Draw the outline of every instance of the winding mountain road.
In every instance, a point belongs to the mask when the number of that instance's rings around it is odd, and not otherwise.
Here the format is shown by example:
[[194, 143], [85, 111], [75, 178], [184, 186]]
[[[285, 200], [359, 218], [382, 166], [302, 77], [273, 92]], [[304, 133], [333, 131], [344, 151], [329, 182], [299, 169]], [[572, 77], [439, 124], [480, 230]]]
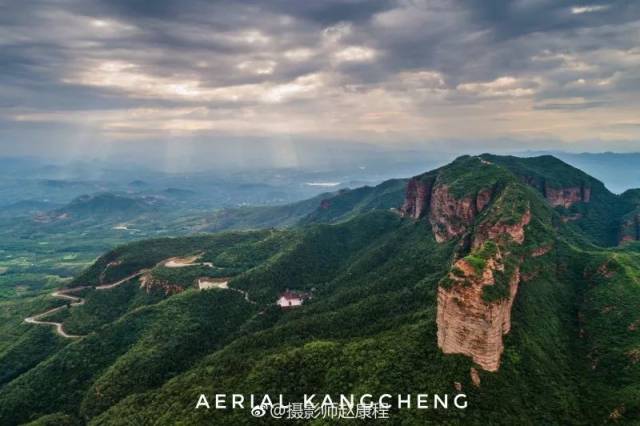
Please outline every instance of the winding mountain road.
[[46, 311], [36, 315], [25, 318], [24, 322], [31, 324], [54, 326], [58, 335], [65, 338], [79, 338], [84, 336], [78, 335], [74, 335], [66, 333], [63, 328], [63, 324], [59, 322], [49, 321], [42, 321], [41, 319], [56, 312], [75, 306], [80, 306], [85, 303], [85, 299], [83, 298], [71, 295], [85, 289], [92, 288], [96, 290], [107, 290], [118, 286], [146, 272], [146, 270], [141, 270], [122, 279], [116, 282], [93, 287], [91, 286], [83, 286], [60, 290], [55, 291], [50, 294], [53, 297], [66, 300], [71, 301], [69, 304], [60, 306]]
[[[82, 290], [92, 288], [96, 290], [107, 290], [118, 286], [136, 277], [148, 272], [148, 269], [143, 269], [116, 282], [109, 284], [105, 284], [97, 286], [81, 286], [55, 291], [50, 294], [53, 297], [70, 301], [70, 303], [51, 309], [36, 315], [25, 318], [24, 322], [31, 324], [54, 326], [57, 334], [65, 338], [79, 338], [85, 336], [77, 335], [73, 335], [65, 332], [63, 328], [63, 324], [59, 322], [40, 320], [43, 318], [56, 312], [75, 306], [80, 306], [85, 303], [85, 299], [77, 296], [71, 295]], [[257, 305], [257, 301], [251, 300], [247, 291], [229, 287], [224, 287], [226, 289], [238, 292], [242, 294], [247, 302], [252, 304]], [[168, 262], [174, 262], [178, 258], [170, 258], [158, 263], [156, 266], [162, 265], [166, 266]], [[180, 266], [193, 266], [199, 264], [190, 263], [185, 264], [180, 264]], [[203, 265], [212, 266], [210, 263], [202, 263]], [[177, 266], [168, 266], [172, 268]]]

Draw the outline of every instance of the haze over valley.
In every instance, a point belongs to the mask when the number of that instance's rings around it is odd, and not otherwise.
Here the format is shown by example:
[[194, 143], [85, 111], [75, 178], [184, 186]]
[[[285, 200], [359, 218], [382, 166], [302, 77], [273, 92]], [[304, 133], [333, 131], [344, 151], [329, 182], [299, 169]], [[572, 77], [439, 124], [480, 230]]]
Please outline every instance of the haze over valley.
[[230, 2], [199, 0], [9, 0], [0, 2], [0, 426], [93, 426], [306, 424], [473, 425], [640, 425], [640, 2], [632, 0], [270, 0]]

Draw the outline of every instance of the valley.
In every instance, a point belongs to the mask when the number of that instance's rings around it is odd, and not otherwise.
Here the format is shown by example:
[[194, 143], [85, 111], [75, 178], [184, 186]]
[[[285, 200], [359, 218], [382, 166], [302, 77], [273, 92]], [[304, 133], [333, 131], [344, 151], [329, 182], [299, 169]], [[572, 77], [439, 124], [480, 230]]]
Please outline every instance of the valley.
[[[19, 338], [1, 347], [0, 420], [5, 423], [46, 422], [50, 419], [71, 424], [125, 424], [138, 416], [165, 424], [177, 422], [240, 424], [247, 414], [241, 411], [193, 411], [196, 396], [204, 392], [253, 393], [274, 388], [294, 400], [303, 392], [344, 393], [381, 393], [415, 389], [431, 393], [466, 393], [470, 405], [465, 410], [425, 411], [391, 410], [396, 421], [471, 424], [489, 421], [498, 424], [513, 424], [525, 418], [535, 423], [588, 425], [615, 417], [617, 422], [637, 419], [640, 367], [637, 361], [640, 294], [640, 243], [621, 234], [626, 219], [637, 207], [634, 197], [613, 195], [599, 181], [551, 157], [526, 158], [487, 156], [459, 158], [451, 164], [413, 178], [323, 196], [309, 201], [314, 207], [293, 226], [133, 241], [105, 253], [53, 294], [69, 298], [70, 310], [45, 295], [13, 324]], [[314, 295], [294, 310], [280, 308], [273, 301], [288, 290]], [[47, 349], [24, 357], [26, 349], [45, 341]], [[57, 337], [52, 326], [69, 335], [83, 338]], [[169, 403], [175, 408], [169, 414], [160, 408]]]
[[25, 168], [29, 174], [18, 180], [0, 170], [0, 181], [3, 187], [0, 195], [0, 300], [34, 296], [60, 286], [87, 267], [102, 253], [116, 246], [132, 241], [155, 237], [184, 235], [230, 229], [249, 229], [257, 227], [280, 226], [292, 223], [312, 210], [315, 203], [303, 199], [321, 193], [322, 189], [302, 187], [282, 176], [275, 182], [261, 175], [262, 184], [249, 183], [259, 178], [247, 175], [234, 182], [210, 175], [193, 175], [175, 176], [145, 171], [134, 173], [130, 171], [92, 171], [105, 174], [95, 181], [83, 177], [84, 169], [72, 171], [34, 164]]
[[441, 0], [204, 1], [200, 0], [46, 0], [0, 2], [0, 426], [251, 426], [255, 425], [528, 426], [640, 426], [640, 26], [640, 1], [534, 0], [469, 1]]

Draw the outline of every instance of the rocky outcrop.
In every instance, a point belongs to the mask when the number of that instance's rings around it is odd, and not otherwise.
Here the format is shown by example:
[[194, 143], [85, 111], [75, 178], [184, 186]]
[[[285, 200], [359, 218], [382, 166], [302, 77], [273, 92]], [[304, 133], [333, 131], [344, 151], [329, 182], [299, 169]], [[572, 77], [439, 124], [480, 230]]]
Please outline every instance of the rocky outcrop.
[[[436, 175], [413, 178], [408, 182], [404, 204], [399, 211], [403, 216], [418, 219], [426, 218], [431, 226], [436, 241], [440, 243], [461, 237], [461, 252], [471, 249], [472, 256], [455, 260], [451, 271], [438, 288], [437, 313], [438, 345], [444, 353], [464, 354], [472, 358], [478, 366], [488, 371], [498, 370], [503, 349], [503, 336], [509, 332], [511, 327], [511, 310], [520, 282], [520, 259], [507, 258], [502, 256], [515, 256], [505, 249], [514, 244], [522, 244], [525, 239], [525, 228], [531, 220], [530, 208], [523, 211], [520, 217], [514, 220], [504, 218], [502, 213], [488, 217], [480, 215], [492, 205], [498, 185], [495, 182], [486, 188], [471, 194], [459, 196]], [[492, 297], [484, 297], [486, 287], [495, 285]], [[483, 257], [474, 257], [481, 252]], [[505, 260], [509, 260], [507, 268]], [[503, 210], [503, 206], [497, 208]]]
[[619, 244], [622, 244], [633, 241], [640, 241], [640, 213], [636, 214], [633, 214], [623, 219], [620, 230], [618, 240]]
[[492, 189], [485, 189], [474, 195], [457, 198], [452, 194], [447, 185], [435, 183], [436, 178], [412, 178], [408, 184], [404, 203], [400, 210], [403, 216], [418, 219], [427, 216], [437, 242], [444, 242], [463, 235], [474, 221], [478, 214], [486, 208], [491, 201], [493, 193]]
[[491, 200], [493, 194], [493, 190], [486, 189], [479, 192], [476, 197], [476, 208], [477, 212], [481, 212], [482, 211], [487, 207]]
[[508, 236], [512, 241], [518, 244], [522, 244], [524, 242], [525, 234], [524, 227], [530, 223], [531, 217], [530, 210], [527, 210], [518, 222], [514, 223], [497, 222], [493, 224], [487, 223], [481, 224], [476, 233], [473, 243], [473, 248], [479, 248], [488, 240], [496, 241], [503, 239]]
[[486, 371], [497, 371], [500, 365], [501, 355], [504, 349], [502, 336], [508, 333], [511, 327], [511, 308], [517, 292], [520, 279], [519, 266], [514, 272], [509, 282], [509, 297], [493, 302], [486, 302], [483, 298], [483, 291], [484, 287], [495, 284], [494, 277], [494, 271], [502, 266], [494, 260], [490, 261], [485, 269], [479, 274], [461, 258], [454, 266], [464, 272], [464, 276], [454, 280], [454, 284], [449, 288], [439, 286], [437, 310], [438, 345], [444, 353], [464, 354], [472, 358], [474, 362]]
[[140, 287], [146, 291], [146, 293], [150, 293], [158, 291], [162, 293], [166, 296], [174, 295], [184, 291], [184, 288], [178, 285], [172, 284], [164, 280], [159, 279], [155, 277], [150, 273], [147, 273], [140, 278]]
[[572, 205], [579, 202], [589, 203], [591, 199], [591, 188], [583, 184], [581, 186], [561, 188], [553, 188], [547, 185], [545, 185], [543, 192], [546, 198], [552, 206], [561, 206], [565, 208], [569, 208]]
[[429, 179], [412, 178], [407, 185], [405, 200], [403, 205], [401, 208], [401, 213], [405, 216], [415, 219], [421, 218], [425, 212], [429, 210], [430, 206], [431, 195], [434, 178]]
[[480, 387], [481, 381], [479, 374], [476, 368], [472, 367], [470, 369], [470, 374], [471, 380], [474, 386], [476, 387]]
[[535, 258], [536, 257], [540, 257], [546, 254], [552, 250], [553, 246], [551, 245], [547, 245], [536, 248], [532, 251], [531, 256]]
[[462, 235], [474, 221], [478, 211], [477, 205], [487, 206], [483, 202], [477, 203], [477, 197], [467, 196], [457, 200], [451, 193], [446, 185], [439, 185], [434, 190], [432, 194], [429, 214], [429, 218], [436, 241], [443, 242]]
[[597, 277], [598, 276], [609, 279], [613, 277], [616, 273], [616, 263], [609, 260], [607, 260], [597, 268], [595, 273]]
[[[438, 288], [437, 313], [438, 345], [444, 353], [464, 354], [472, 358], [474, 362], [486, 371], [497, 371], [500, 365], [501, 356], [504, 350], [503, 336], [511, 330], [511, 312], [520, 281], [520, 265], [522, 259], [510, 259], [512, 264], [511, 268], [506, 268], [506, 256], [515, 256], [504, 249], [509, 244], [522, 244], [525, 237], [525, 227], [530, 221], [531, 215], [528, 209], [519, 221], [514, 224], [497, 223], [492, 225], [481, 225], [474, 240], [472, 255], [476, 259], [472, 264], [469, 258], [457, 259], [448, 276]], [[508, 280], [507, 295], [496, 300], [488, 301], [483, 296], [486, 287], [495, 285], [499, 274], [503, 280]], [[478, 258], [474, 253], [480, 255], [485, 243], [495, 248], [486, 259], [479, 258], [483, 263], [478, 265]], [[504, 235], [510, 235], [505, 240]]]
[[569, 208], [572, 205], [579, 202], [589, 203], [591, 200], [591, 195], [592, 191], [591, 186], [587, 183], [583, 183], [578, 186], [569, 186], [563, 187], [551, 186], [544, 178], [531, 176], [520, 176], [521, 180], [528, 185], [531, 186], [540, 191], [552, 206], [561, 206], [565, 208]]

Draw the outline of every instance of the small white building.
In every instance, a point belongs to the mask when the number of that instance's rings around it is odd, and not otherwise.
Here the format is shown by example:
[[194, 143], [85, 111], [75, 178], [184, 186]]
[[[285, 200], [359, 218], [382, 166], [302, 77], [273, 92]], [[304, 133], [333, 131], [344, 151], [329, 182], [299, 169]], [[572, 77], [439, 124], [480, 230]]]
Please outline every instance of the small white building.
[[283, 308], [287, 308], [300, 306], [303, 304], [304, 300], [310, 297], [305, 293], [296, 292], [287, 290], [281, 294], [276, 303]]

